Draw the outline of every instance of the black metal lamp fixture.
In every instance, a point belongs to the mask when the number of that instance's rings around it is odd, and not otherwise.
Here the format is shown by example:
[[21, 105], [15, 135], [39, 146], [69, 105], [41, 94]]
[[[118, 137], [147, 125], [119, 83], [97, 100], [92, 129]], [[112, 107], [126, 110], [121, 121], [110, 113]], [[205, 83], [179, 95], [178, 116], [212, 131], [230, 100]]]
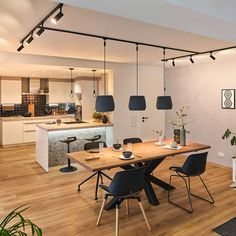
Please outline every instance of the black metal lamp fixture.
[[34, 38], [33, 39], [33, 34], [31, 34], [29, 38], [26, 40], [26, 44], [28, 45], [32, 42]]
[[73, 92], [73, 83], [72, 70], [73, 72], [74, 68], [69, 68], [69, 69], [71, 72], [71, 91], [69, 96], [70, 96], [71, 99], [74, 95]]
[[[156, 108], [159, 110], [165, 110], [172, 109], [172, 100], [170, 96], [159, 96], [157, 97]], [[163, 59], [164, 57], [163, 64], [163, 74], [164, 88], [164, 92], [165, 90], [165, 62], [166, 64], [165, 55], [165, 48], [163, 48]]]
[[213, 60], [217, 59], [215, 57], [215, 56], [212, 55], [212, 52], [210, 52], [210, 58]]
[[35, 36], [38, 37], [42, 34], [45, 30], [43, 26], [43, 24], [42, 24], [40, 29], [36, 32]]
[[96, 70], [94, 69], [92, 70], [93, 74], [93, 96], [96, 97], [96, 88], [95, 90], [96, 85], [95, 74]]
[[106, 40], [104, 37], [104, 95], [100, 95], [96, 97], [95, 108], [97, 112], [110, 112], [114, 111], [115, 107], [114, 100], [112, 95], [106, 95]]
[[140, 95], [138, 95], [138, 44], [136, 44], [136, 95], [130, 96], [129, 101], [129, 110], [135, 111], [139, 111], [147, 109], [146, 108], [146, 104], [145, 97]]
[[51, 19], [51, 21], [53, 24], [57, 24], [57, 23], [64, 15], [62, 12], [62, 5], [60, 8], [60, 12], [54, 17]]
[[194, 61], [192, 57], [191, 55], [190, 57], [190, 61], [193, 65]]

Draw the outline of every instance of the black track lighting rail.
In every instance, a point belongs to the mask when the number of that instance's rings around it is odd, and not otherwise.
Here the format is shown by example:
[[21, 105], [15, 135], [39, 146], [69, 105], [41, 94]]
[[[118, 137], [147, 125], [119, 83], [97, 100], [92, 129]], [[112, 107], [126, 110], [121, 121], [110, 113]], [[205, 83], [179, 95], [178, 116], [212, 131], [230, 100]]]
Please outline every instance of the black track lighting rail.
[[60, 14], [59, 19], [63, 16], [62, 9], [62, 8], [64, 4], [60, 3], [51, 11], [33, 28], [27, 33], [25, 37], [20, 40], [21, 46], [16, 50], [20, 52], [24, 47], [25, 42], [29, 44], [34, 39], [33, 36], [35, 30], [38, 29], [37, 36], [39, 37], [45, 30], [58, 32], [71, 34], [102, 39], [103, 39], [105, 44], [105, 40], [115, 41], [119, 42], [132, 44], [145, 46], [150, 47], [159, 48], [165, 50], [180, 51], [178, 52], [189, 53], [181, 56], [167, 58], [163, 58], [161, 61], [165, 61], [166, 62], [171, 60], [172, 61], [172, 65], [175, 66], [175, 60], [177, 59], [186, 58], [190, 58], [191, 63], [194, 63], [193, 57], [197, 55], [208, 54], [212, 60], [213, 60], [217, 59], [211, 53], [215, 52], [232, 49], [236, 48], [236, 46], [227, 47], [223, 48], [215, 49], [207, 51], [198, 52], [198, 51], [189, 50], [178, 48], [159, 45], [140, 42], [129, 40], [101, 35], [99, 35], [87, 33], [75, 31], [44, 26], [44, 24], [59, 8], [61, 12], [57, 13]]
[[[163, 59], [161, 60], [163, 61], [167, 61], [165, 62], [172, 60], [172, 61], [178, 59], [190, 57], [191, 59], [194, 56], [199, 55], [208, 54], [212, 55], [213, 52], [217, 52], [231, 49], [235, 49], [236, 47], [236, 46], [232, 46], [223, 48], [217, 49], [215, 49], [207, 51], [193, 53], [181, 56], [174, 57]], [[213, 57], [212, 59], [214, 60]]]
[[54, 31], [59, 32], [72, 34], [84, 36], [90, 37], [97, 38], [105, 40], [116, 41], [120, 42], [133, 44], [137, 45], [141, 45], [151, 47], [159, 48], [163, 49], [164, 48], [169, 50], [173, 50], [177, 51], [197, 54], [199, 52], [194, 51], [177, 48], [170, 47], [158, 45], [152, 44], [147, 43], [139, 42], [128, 40], [117, 38], [110, 37], [106, 36], [98, 35], [87, 33], [80, 32], [68, 30], [56, 28], [48, 27], [40, 27], [38, 28], [43, 28], [46, 30]]
[[58, 4], [49, 14], [48, 14], [42, 19], [44, 20], [42, 20], [27, 34], [26, 35], [23, 39], [21, 39], [20, 43], [23, 44], [26, 39], [31, 35], [32, 36], [34, 32], [37, 28], [44, 28], [42, 27], [44, 23], [44, 22], [50, 18], [57, 10], [62, 8], [63, 7], [63, 3]]

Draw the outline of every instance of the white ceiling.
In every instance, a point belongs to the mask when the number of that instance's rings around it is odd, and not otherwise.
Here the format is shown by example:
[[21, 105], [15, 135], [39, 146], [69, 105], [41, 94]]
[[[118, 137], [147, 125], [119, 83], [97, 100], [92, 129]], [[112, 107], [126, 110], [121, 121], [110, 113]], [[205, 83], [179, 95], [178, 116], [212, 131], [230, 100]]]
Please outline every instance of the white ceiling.
[[[234, 42], [236, 36], [235, 31], [235, 21], [236, 17], [233, 11], [236, 7], [236, 1], [230, 0], [225, 1], [211, 0], [138, 0], [121, 0], [117, 1], [113, 0], [101, 0], [97, 1], [77, 0], [62, 0], [67, 4], [63, 8], [64, 16], [55, 27], [50, 22], [46, 24], [48, 26], [95, 34], [160, 45], [198, 51], [203, 51], [235, 45]], [[5, 52], [12, 52], [16, 53], [20, 40], [50, 11], [58, 4], [49, 0], [0, 0], [0, 51]], [[59, 58], [64, 58], [65, 62], [68, 58], [81, 58], [95, 60], [103, 60], [103, 44], [102, 40], [68, 34], [46, 31], [38, 39], [34, 39], [31, 44], [23, 49], [20, 53], [24, 54], [43, 55]], [[4, 72], [6, 76], [17, 70], [23, 71], [27, 68], [26, 73], [30, 76], [37, 73], [38, 78], [41, 71], [47, 78], [53, 75], [63, 78], [67, 72], [68, 67], [62, 67], [48, 66], [46, 70], [43, 67], [24, 64], [26, 68], [15, 65], [13, 57], [11, 62], [3, 61], [0, 67], [0, 75]], [[109, 41], [107, 43], [107, 58], [109, 61], [126, 63], [134, 63], [135, 59], [135, 45]], [[162, 50], [148, 47], [140, 47], [140, 63], [144, 64], [159, 65], [162, 58]], [[175, 52], [167, 50], [167, 57], [182, 55], [183, 53]], [[82, 68], [80, 73], [85, 74], [89, 74], [91, 69]], [[199, 59], [200, 62], [209, 60], [209, 57], [205, 57]], [[183, 59], [179, 64], [186, 63]]]

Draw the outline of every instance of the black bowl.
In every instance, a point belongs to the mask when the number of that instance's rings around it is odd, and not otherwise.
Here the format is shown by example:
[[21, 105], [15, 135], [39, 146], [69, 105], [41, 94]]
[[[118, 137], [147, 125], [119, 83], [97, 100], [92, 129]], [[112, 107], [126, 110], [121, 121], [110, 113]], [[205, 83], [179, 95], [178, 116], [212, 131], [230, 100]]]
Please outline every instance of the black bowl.
[[122, 145], [118, 143], [114, 144], [113, 143], [113, 148], [117, 150], [119, 150], [120, 149]]
[[121, 154], [126, 158], [130, 158], [132, 154], [132, 152], [130, 151], [125, 151]]

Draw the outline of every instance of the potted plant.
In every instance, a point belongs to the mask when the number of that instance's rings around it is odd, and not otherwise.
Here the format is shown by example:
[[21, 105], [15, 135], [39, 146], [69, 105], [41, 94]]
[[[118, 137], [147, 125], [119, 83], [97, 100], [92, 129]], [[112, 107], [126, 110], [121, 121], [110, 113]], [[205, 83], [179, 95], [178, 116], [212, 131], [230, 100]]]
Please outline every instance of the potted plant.
[[92, 117], [96, 122], [100, 122], [102, 117], [102, 113], [98, 112], [94, 112]]
[[158, 135], [158, 142], [160, 146], [161, 144], [162, 146], [163, 142], [162, 130], [158, 131], [159, 130], [154, 130], [152, 131]]
[[[230, 138], [230, 142], [232, 146], [235, 146], [236, 144], [236, 133], [233, 132], [228, 129], [227, 129], [223, 135], [222, 134], [222, 139], [226, 139]], [[232, 172], [233, 184], [230, 186], [232, 187], [236, 187], [236, 157], [234, 157], [236, 156], [232, 157], [232, 161], [233, 173]]]
[[186, 133], [188, 133], [190, 132], [186, 130], [185, 127], [189, 122], [186, 121], [187, 117], [187, 114], [188, 106], [184, 106], [174, 113], [176, 114], [176, 121], [171, 121], [174, 131], [174, 141], [179, 144], [179, 142], [182, 146], [186, 146]]
[[27, 236], [27, 233], [25, 232], [26, 228], [30, 228], [31, 230], [31, 235], [34, 236], [43, 236], [42, 231], [38, 226], [28, 219], [25, 219], [22, 215], [23, 212], [29, 208], [24, 206], [26, 205], [23, 205], [19, 207], [10, 212], [3, 220], [0, 224], [0, 235], [3, 236]]

